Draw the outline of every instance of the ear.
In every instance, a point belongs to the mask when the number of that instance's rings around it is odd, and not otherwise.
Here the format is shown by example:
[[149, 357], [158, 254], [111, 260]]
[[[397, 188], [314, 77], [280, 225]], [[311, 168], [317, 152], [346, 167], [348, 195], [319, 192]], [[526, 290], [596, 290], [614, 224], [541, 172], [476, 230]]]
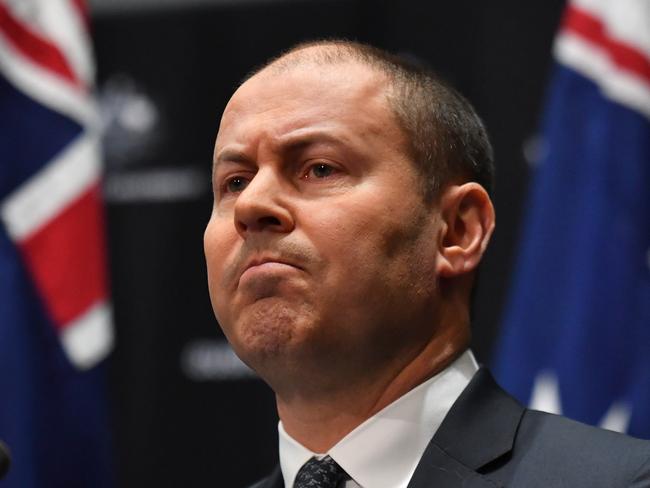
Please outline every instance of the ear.
[[491, 201], [485, 189], [477, 183], [469, 182], [461, 185], [451, 185], [444, 190], [440, 199], [440, 213], [442, 220], [440, 239], [438, 247], [438, 259], [436, 263], [436, 270], [438, 275], [444, 277], [453, 277], [470, 272], [477, 267], [488, 244], [495, 226], [495, 212]]

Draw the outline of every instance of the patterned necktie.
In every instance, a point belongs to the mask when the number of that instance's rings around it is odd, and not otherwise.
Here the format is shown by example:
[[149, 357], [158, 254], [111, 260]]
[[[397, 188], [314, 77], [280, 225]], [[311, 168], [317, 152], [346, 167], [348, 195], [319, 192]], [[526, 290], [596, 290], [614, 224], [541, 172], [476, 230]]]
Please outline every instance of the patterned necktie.
[[341, 482], [348, 477], [344, 470], [329, 456], [320, 460], [313, 457], [302, 466], [296, 476], [294, 484], [294, 488], [337, 488]]

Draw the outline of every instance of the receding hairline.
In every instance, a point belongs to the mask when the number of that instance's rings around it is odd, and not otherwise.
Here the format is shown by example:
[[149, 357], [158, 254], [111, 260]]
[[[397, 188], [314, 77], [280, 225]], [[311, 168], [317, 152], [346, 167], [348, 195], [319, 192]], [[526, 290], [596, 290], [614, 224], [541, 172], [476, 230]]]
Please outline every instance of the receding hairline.
[[376, 73], [385, 77], [390, 81], [387, 71], [381, 69], [378, 57], [383, 54], [380, 50], [371, 46], [352, 41], [336, 40], [318, 40], [299, 44], [283, 52], [252, 71], [244, 78], [242, 84], [254, 77], [263, 73], [278, 74], [297, 68], [310, 65], [319, 66], [331, 66], [349, 64], [367, 67]]
[[[243, 87], [247, 82], [268, 76], [271, 78], [312, 67], [331, 74], [331, 67], [340, 67], [351, 66], [362, 69], [371, 76], [376, 76], [378, 80], [378, 92], [383, 97], [386, 108], [399, 129], [403, 131], [399, 123], [398, 116], [391, 103], [391, 96], [395, 86], [389, 72], [383, 70], [373, 58], [366, 59], [362, 56], [357, 55], [356, 48], [364, 48], [377, 49], [370, 46], [349, 41], [313, 41], [297, 45], [251, 71], [242, 81], [239, 88]], [[349, 74], [343, 68], [338, 74]]]

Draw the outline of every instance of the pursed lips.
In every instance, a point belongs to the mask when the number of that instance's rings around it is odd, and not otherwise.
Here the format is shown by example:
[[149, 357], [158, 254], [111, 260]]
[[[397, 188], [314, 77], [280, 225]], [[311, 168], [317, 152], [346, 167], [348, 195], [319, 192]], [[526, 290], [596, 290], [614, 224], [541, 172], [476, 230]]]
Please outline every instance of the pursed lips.
[[300, 270], [304, 270], [301, 267], [284, 259], [280, 258], [272, 257], [257, 257], [249, 260], [243, 268], [238, 281], [250, 270], [265, 268], [268, 268], [270, 271], [272, 268], [289, 267], [294, 268]]

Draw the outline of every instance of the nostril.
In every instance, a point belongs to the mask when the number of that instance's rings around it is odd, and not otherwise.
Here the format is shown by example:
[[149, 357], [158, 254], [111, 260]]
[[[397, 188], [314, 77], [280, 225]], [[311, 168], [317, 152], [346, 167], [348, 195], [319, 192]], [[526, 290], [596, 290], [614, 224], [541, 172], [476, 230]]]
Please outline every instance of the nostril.
[[242, 220], [236, 220], [235, 224], [237, 229], [240, 233], [244, 232], [253, 231], [271, 230], [276, 229], [282, 227], [282, 223], [280, 219], [276, 217], [272, 216], [265, 216], [259, 218], [256, 220], [249, 222]]
[[273, 226], [280, 226], [281, 224], [280, 220], [276, 217], [272, 216], [266, 216], [258, 219], [258, 223], [260, 227]]

